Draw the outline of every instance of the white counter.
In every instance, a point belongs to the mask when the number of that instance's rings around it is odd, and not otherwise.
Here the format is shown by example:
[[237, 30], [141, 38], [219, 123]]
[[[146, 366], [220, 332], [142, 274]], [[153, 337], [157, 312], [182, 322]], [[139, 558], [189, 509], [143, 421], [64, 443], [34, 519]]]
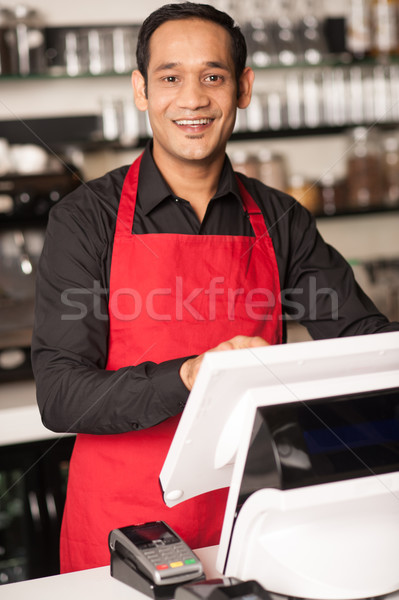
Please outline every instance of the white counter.
[[0, 384], [0, 446], [20, 443], [52, 438], [60, 437], [60, 434], [52, 432], [43, 426], [36, 401], [36, 395], [35, 384], [33, 380], [28, 381]]
[[[148, 600], [149, 597], [119, 581], [110, 576], [110, 566], [104, 567], [27, 581], [0, 586], [0, 600], [85, 600], [89, 599], [96, 600]], [[216, 571], [215, 566], [218, 546], [195, 550], [203, 565], [207, 579], [218, 578], [222, 576]], [[389, 595], [380, 597], [380, 600], [399, 600], [399, 591]], [[275, 594], [270, 594], [272, 600], [291, 600], [285, 597]]]
[[[110, 576], [110, 566], [93, 569], [16, 583], [0, 586], [0, 600], [86, 600], [90, 597], [94, 600], [148, 600], [148, 597]], [[208, 579], [220, 576], [215, 569], [214, 565], [216, 560], [217, 546], [209, 548], [205, 548], [195, 551], [202, 562]]]

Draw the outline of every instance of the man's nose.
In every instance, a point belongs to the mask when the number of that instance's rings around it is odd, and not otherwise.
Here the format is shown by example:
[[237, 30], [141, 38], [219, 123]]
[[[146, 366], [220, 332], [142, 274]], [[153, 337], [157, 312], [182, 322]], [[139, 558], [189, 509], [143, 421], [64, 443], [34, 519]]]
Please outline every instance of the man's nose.
[[205, 88], [197, 78], [189, 79], [185, 80], [180, 88], [177, 103], [180, 108], [184, 108], [192, 110], [196, 110], [200, 108], [205, 107], [209, 104], [209, 98]]

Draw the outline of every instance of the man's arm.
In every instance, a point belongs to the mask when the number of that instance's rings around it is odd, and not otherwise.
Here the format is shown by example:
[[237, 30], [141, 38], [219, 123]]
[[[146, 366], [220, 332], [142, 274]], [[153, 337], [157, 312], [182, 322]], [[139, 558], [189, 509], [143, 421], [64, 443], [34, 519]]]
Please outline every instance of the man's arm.
[[[140, 365], [106, 372], [108, 344], [108, 290], [109, 254], [106, 226], [103, 231], [97, 214], [92, 214], [89, 202], [86, 211], [68, 205], [67, 201], [52, 210], [37, 276], [36, 316], [32, 344], [32, 362], [37, 388], [37, 397], [44, 424], [55, 431], [64, 431], [94, 433], [115, 433], [148, 427], [182, 411], [189, 392], [179, 376], [179, 369], [185, 358], [169, 361], [158, 365], [143, 358]], [[104, 212], [101, 219], [107, 218]]]
[[352, 269], [346, 260], [333, 248], [324, 242], [317, 229], [313, 217], [297, 203], [290, 213], [290, 254], [286, 271], [285, 286], [282, 292], [285, 311], [306, 327], [314, 339], [330, 338], [393, 331], [399, 331], [399, 323], [390, 323], [358, 285]]

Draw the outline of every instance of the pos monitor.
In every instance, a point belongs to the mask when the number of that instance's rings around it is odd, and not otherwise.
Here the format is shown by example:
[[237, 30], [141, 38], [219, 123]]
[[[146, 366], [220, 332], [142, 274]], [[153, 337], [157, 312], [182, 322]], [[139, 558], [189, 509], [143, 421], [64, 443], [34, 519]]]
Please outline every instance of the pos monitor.
[[165, 501], [168, 507], [213, 489], [230, 486], [217, 562], [219, 572], [242, 579], [255, 579], [270, 591], [296, 597], [323, 599], [352, 599], [386, 594], [399, 589], [399, 332], [380, 334], [207, 354], [185, 408], [160, 476]]

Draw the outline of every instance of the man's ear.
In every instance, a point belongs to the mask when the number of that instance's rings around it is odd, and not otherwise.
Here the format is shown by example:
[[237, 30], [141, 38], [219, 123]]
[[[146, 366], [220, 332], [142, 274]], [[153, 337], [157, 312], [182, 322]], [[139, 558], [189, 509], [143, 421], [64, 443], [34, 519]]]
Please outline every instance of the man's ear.
[[134, 94], [134, 98], [137, 109], [141, 111], [146, 111], [148, 106], [148, 102], [146, 92], [146, 84], [143, 76], [139, 70], [134, 70], [132, 74], [132, 85]]
[[240, 77], [239, 82], [239, 86], [237, 103], [237, 107], [243, 109], [247, 108], [249, 104], [251, 99], [252, 91], [255, 75], [253, 69], [249, 67], [246, 67]]

